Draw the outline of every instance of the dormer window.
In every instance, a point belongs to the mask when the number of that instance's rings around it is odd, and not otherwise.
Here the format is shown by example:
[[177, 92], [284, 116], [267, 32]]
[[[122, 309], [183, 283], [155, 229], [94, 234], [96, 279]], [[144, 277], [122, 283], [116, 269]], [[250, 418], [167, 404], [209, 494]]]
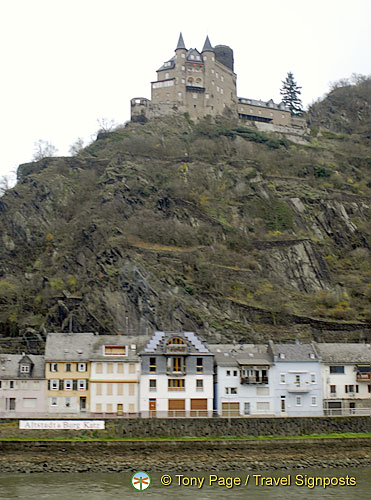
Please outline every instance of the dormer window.
[[185, 345], [185, 341], [182, 339], [178, 337], [173, 337], [173, 338], [169, 340], [168, 344], [173, 345]]
[[127, 354], [127, 350], [126, 346], [109, 346], [105, 345], [104, 348], [104, 355], [108, 355], [110, 356], [115, 355], [126, 356]]
[[28, 365], [21, 365], [20, 368], [20, 372], [23, 373], [29, 373], [30, 371], [30, 366]]

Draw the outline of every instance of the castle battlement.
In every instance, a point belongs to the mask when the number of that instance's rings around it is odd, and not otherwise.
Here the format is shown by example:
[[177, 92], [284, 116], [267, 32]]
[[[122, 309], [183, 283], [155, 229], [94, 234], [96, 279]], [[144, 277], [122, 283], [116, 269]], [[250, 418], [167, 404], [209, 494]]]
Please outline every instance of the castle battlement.
[[201, 53], [195, 48], [186, 49], [182, 34], [180, 34], [174, 56], [163, 63], [157, 71], [157, 80], [151, 82], [151, 99], [140, 97], [131, 99], [131, 121], [144, 122], [149, 119], [162, 116], [187, 112], [192, 119], [202, 118], [207, 115], [225, 115], [238, 117], [240, 120], [258, 122], [280, 126], [291, 126], [291, 114], [283, 103], [277, 104], [271, 99], [267, 102], [237, 96], [236, 85], [237, 76], [234, 72], [234, 65], [233, 50], [225, 45], [212, 46], [207, 36]]

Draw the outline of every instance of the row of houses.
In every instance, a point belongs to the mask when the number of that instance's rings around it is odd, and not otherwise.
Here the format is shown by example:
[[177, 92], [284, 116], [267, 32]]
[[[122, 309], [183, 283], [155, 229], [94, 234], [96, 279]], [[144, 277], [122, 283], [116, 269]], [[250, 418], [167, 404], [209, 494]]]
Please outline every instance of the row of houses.
[[370, 344], [340, 343], [281, 344], [271, 341], [267, 344], [208, 344], [192, 332], [157, 332], [152, 336], [102, 336], [92, 333], [49, 333], [46, 340], [45, 355], [16, 354], [0, 354], [0, 416], [27, 417], [37, 416], [92, 417], [127, 416], [158, 417], [202, 417], [216, 415], [227, 417], [272, 416], [311, 416], [353, 414], [371, 414], [371, 348]]

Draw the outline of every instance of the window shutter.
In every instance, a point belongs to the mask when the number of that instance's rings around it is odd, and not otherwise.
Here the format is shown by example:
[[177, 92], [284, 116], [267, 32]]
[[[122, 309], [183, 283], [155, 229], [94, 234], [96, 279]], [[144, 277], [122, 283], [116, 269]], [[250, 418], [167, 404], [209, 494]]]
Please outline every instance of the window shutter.
[[50, 381], [49, 379], [48, 382], [48, 390], [50, 390], [50, 385], [51, 387]]
[[349, 386], [345, 385], [345, 393], [348, 393], [348, 387]]
[[76, 391], [77, 389], [77, 380], [75, 380], [77, 379], [73, 380], [73, 390]]
[[359, 393], [359, 385], [356, 385], [356, 393]]
[[[85, 389], [88, 390], [88, 384], [89, 384], [88, 380], [84, 381], [86, 382], [86, 386]], [[358, 387], [358, 386], [357, 385], [357, 387]]]
[[63, 380], [59, 380], [59, 390], [63, 390], [64, 388], [64, 382]]

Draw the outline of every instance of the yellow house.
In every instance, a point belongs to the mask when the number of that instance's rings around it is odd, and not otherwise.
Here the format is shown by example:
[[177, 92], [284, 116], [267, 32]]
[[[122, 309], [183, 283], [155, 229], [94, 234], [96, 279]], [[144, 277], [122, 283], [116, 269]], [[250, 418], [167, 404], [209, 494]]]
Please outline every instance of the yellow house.
[[49, 333], [47, 337], [45, 351], [46, 399], [47, 412], [51, 414], [83, 415], [90, 411], [89, 389], [90, 369], [90, 361], [91, 347], [95, 337], [94, 333]]

